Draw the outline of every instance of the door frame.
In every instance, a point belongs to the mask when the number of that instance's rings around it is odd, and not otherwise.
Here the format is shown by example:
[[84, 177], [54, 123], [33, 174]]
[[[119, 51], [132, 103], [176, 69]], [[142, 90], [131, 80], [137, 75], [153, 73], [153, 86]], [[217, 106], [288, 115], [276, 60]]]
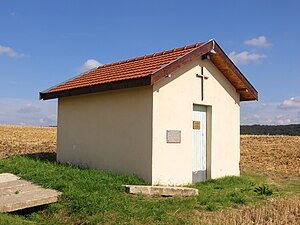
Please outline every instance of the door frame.
[[[191, 168], [192, 168], [191, 174], [192, 172], [192, 183], [194, 183], [204, 181], [208, 179], [211, 179], [211, 169], [212, 163], [211, 159], [212, 139], [212, 106], [199, 103], [193, 103], [192, 106], [192, 123], [193, 121], [194, 105], [202, 106], [206, 108], [206, 173], [204, 174], [198, 174], [196, 170], [194, 173], [192, 166]], [[193, 157], [193, 152], [194, 144], [194, 140], [192, 137], [192, 157]], [[192, 135], [193, 137], [193, 126], [192, 128]], [[193, 163], [193, 158], [191, 162]], [[203, 179], [203, 175], [204, 177], [206, 179]]]

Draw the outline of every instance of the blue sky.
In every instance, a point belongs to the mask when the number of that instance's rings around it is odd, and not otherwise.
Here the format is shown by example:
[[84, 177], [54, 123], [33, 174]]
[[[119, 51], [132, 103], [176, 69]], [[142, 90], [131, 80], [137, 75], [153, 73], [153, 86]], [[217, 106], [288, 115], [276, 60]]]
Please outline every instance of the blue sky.
[[0, 0], [0, 78], [0, 124], [49, 125], [56, 125], [56, 100], [46, 101], [38, 101], [38, 93], [91, 67], [155, 52], [211, 39], [215, 39], [259, 92], [259, 102], [241, 103], [241, 124], [281, 124], [300, 123], [300, 71], [298, 67], [300, 63], [300, 31], [299, 27], [300, 17], [300, 1], [220, 1], [155, 1], [102, 1], [78, 0], [66, 1]]

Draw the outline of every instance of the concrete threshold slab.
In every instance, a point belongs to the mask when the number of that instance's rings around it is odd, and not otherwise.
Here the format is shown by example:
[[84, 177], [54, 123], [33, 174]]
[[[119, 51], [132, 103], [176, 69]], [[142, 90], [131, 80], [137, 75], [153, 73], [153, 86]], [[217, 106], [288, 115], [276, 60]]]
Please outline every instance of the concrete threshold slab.
[[198, 189], [182, 187], [161, 186], [152, 186], [132, 185], [124, 185], [125, 187], [125, 191], [130, 194], [152, 195], [169, 196], [179, 196], [186, 197], [198, 195]]
[[22, 209], [38, 206], [55, 202], [58, 200], [58, 196], [62, 193], [55, 190], [43, 188], [40, 186], [27, 181], [23, 180], [16, 176], [8, 173], [3, 173], [5, 174], [0, 174], [0, 212], [10, 212]]
[[0, 183], [3, 183], [11, 181], [19, 180], [20, 178], [17, 176], [13, 174], [9, 173], [1, 173], [0, 176]]

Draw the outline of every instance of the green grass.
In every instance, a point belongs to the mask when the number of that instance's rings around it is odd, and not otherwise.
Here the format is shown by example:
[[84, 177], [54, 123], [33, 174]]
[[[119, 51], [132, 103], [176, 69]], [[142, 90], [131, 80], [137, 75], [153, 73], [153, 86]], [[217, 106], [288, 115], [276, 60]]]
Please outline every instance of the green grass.
[[26, 219], [16, 215], [14, 216], [8, 215], [10, 214], [1, 213], [0, 216], [0, 224], [3, 225], [28, 225], [33, 224], [32, 222], [28, 221], [26, 221]]
[[240, 205], [247, 204], [253, 204], [260, 203], [258, 202], [266, 197], [262, 196], [254, 192], [254, 189], [260, 185], [262, 178], [260, 177], [256, 179], [243, 175], [239, 177], [230, 176], [219, 179], [208, 180], [208, 181], [195, 184], [195, 185], [190, 186], [199, 189], [199, 195], [197, 196], [197, 200], [200, 205], [199, 209], [205, 209], [210, 211], [219, 210], [227, 207], [231, 207], [235, 208]]
[[195, 197], [182, 198], [178, 197], [171, 198], [138, 196], [130, 195], [124, 193], [124, 184], [145, 184], [144, 181], [134, 176], [126, 176], [89, 169], [82, 169], [73, 166], [57, 164], [51, 160], [18, 156], [6, 159], [0, 160], [0, 172], [11, 172], [27, 180], [34, 182], [43, 186], [43, 187], [57, 189], [63, 193], [58, 202], [50, 205], [37, 211], [33, 211], [24, 215], [20, 216], [13, 214], [0, 214], [0, 224], [21, 224], [26, 222], [32, 222], [40, 224], [123, 224], [190, 224], [194, 219], [194, 212], [204, 210], [212, 211], [223, 209], [229, 207], [237, 207], [244, 204], [257, 204], [267, 196], [256, 194], [253, 189], [262, 185], [266, 178], [261, 177], [252, 177], [243, 175], [239, 177], [226, 177], [221, 179], [211, 180], [189, 186], [199, 189], [199, 195]]

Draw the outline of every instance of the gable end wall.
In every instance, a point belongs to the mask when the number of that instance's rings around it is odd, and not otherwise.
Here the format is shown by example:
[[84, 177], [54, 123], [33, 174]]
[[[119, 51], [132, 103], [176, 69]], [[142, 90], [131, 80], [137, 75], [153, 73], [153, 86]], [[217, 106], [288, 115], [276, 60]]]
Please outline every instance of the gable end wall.
[[[228, 175], [239, 175], [240, 144], [240, 107], [239, 95], [235, 89], [219, 70], [208, 60], [202, 60], [199, 58], [173, 72], [171, 78], [163, 78], [153, 86], [153, 152], [152, 184], [186, 184], [192, 182], [192, 122], [193, 104], [206, 105], [208, 110], [208, 133], [207, 138], [208, 148], [207, 161], [209, 178], [216, 178]], [[170, 143], [166, 143], [166, 130], [181, 130], [181, 144]], [[201, 79], [196, 77], [196, 73], [201, 74], [201, 66], [204, 66], [204, 74], [209, 76], [208, 80], [204, 80], [204, 101], [201, 100]]]

